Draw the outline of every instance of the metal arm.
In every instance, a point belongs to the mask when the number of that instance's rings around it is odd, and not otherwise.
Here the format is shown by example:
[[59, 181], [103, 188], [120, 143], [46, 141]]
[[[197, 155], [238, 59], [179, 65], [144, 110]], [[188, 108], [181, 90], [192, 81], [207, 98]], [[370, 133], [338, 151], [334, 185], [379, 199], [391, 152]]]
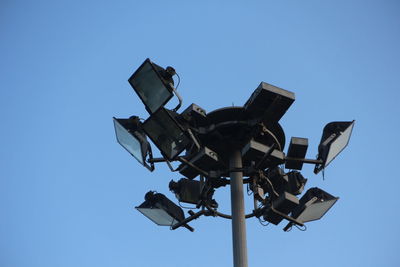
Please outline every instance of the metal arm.
[[[196, 213], [193, 213], [192, 215], [177, 223], [172, 226], [171, 229], [174, 230], [182, 226], [185, 226], [187, 228], [188, 225], [186, 224], [193, 220], [198, 218], [203, 215], [208, 215], [206, 214], [211, 213], [207, 210], [202, 210]], [[189, 226], [191, 229], [188, 228], [189, 230], [193, 232], [194, 230], [193, 228]]]
[[322, 164], [323, 162], [323, 161], [318, 159], [314, 160], [313, 159], [297, 158], [289, 157], [285, 157], [285, 161], [299, 161], [304, 163], [313, 164]]
[[275, 148], [276, 144], [275, 146], [275, 143], [271, 145], [271, 146], [265, 153], [261, 159], [257, 164], [255, 168], [258, 169], [261, 165], [271, 154]]
[[208, 178], [209, 177], [210, 177], [209, 173], [205, 171], [194, 165], [194, 164], [182, 157], [178, 157], [178, 161], [191, 167], [198, 171], [200, 174]]

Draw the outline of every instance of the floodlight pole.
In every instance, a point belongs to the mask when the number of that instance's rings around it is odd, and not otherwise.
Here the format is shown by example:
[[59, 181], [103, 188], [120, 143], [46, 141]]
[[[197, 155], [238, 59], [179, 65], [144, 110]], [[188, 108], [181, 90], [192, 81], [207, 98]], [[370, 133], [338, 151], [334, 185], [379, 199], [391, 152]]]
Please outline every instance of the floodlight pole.
[[235, 169], [242, 169], [242, 158], [241, 154], [239, 150], [235, 150], [230, 156], [229, 165], [231, 171], [230, 174], [231, 184], [230, 182], [231, 192], [231, 202], [232, 224], [233, 255], [234, 267], [248, 267], [247, 252], [246, 229], [245, 219], [244, 204], [243, 181], [243, 173], [240, 171], [235, 171]]

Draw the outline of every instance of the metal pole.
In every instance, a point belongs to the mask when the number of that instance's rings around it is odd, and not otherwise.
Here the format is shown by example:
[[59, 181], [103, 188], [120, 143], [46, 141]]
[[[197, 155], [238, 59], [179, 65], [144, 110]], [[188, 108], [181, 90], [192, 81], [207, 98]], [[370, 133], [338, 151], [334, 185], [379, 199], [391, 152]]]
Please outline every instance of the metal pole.
[[[245, 218], [244, 205], [243, 182], [243, 173], [234, 171], [230, 173], [231, 183], [231, 201], [232, 223], [233, 256], [234, 267], [248, 267], [247, 258], [247, 250], [246, 231]], [[242, 159], [240, 151], [234, 151], [230, 158], [229, 166], [231, 170], [238, 168], [242, 168]]]

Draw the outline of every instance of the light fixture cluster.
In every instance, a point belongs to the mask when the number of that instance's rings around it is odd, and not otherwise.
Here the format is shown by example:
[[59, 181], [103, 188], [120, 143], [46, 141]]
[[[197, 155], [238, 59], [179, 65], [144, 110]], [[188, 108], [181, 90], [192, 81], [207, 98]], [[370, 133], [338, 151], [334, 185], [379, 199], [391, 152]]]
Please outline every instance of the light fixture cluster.
[[[192, 103], [181, 113], [177, 113], [182, 101], [174, 86], [173, 76], [177, 73], [172, 67], [163, 68], [146, 59], [134, 74], [129, 78], [129, 82], [143, 103], [150, 116], [143, 122], [134, 116], [127, 119], [114, 119], [114, 126], [118, 142], [145, 167], [153, 172], [155, 163], [166, 162], [173, 172], [178, 172], [184, 177], [177, 181], [170, 181], [169, 188], [180, 202], [192, 204], [194, 209], [200, 209], [197, 213], [190, 211], [186, 219], [183, 210], [164, 195], [150, 191], [145, 197], [145, 202], [135, 208], [159, 225], [167, 225], [175, 229], [181, 226], [193, 230], [187, 223], [203, 215], [220, 216], [226, 218], [231, 216], [218, 212], [218, 203], [213, 198], [214, 189], [230, 184], [229, 174], [233, 172], [242, 172], [244, 176], [243, 182], [248, 184], [254, 196], [254, 210], [245, 217], [257, 217], [276, 225], [284, 220], [288, 221], [285, 231], [295, 224], [303, 226], [307, 222], [320, 219], [339, 199], [316, 187], [308, 190], [299, 198], [305, 188], [307, 180], [300, 172], [304, 163], [315, 164], [315, 174], [324, 169], [348, 144], [355, 122], [351, 121], [328, 123], [324, 128], [316, 159], [307, 159], [308, 138], [292, 137], [286, 153], [284, 151], [285, 135], [279, 121], [295, 100], [294, 93], [272, 85], [262, 82], [242, 107], [231, 107], [219, 109], [208, 113], [198, 105]], [[229, 155], [234, 150], [240, 150], [243, 168], [229, 169]], [[164, 106], [175, 94], [180, 102], [175, 109], [168, 109]], [[161, 157], [153, 158], [151, 146], [147, 138], [159, 149]], [[174, 160], [181, 163], [176, 169], [170, 165]]]

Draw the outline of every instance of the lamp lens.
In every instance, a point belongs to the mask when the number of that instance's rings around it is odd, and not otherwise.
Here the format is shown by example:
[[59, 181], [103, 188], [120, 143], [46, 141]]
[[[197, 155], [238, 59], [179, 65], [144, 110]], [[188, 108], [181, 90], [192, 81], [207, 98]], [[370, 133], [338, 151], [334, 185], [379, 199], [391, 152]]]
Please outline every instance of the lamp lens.
[[350, 126], [343, 131], [337, 139], [333, 141], [333, 142], [330, 146], [325, 165], [325, 167], [332, 161], [333, 161], [338, 154], [348, 145], [352, 131], [354, 125], [354, 121]]
[[141, 213], [158, 225], [163, 226], [170, 226], [178, 222], [165, 211], [163, 209], [153, 208], [137, 208]]
[[172, 94], [156, 71], [151, 62], [147, 60], [142, 65], [132, 76], [129, 80], [129, 84], [130, 83], [145, 105], [151, 114], [155, 112], [169, 100], [172, 96]]
[[114, 120], [114, 125], [117, 139], [118, 143], [122, 146], [135, 158], [142, 164], [144, 164], [143, 157], [142, 149], [141, 148], [141, 144], [138, 139], [127, 130], [115, 119]]
[[323, 217], [323, 216], [335, 203], [339, 199], [335, 198], [331, 200], [327, 200], [319, 202], [314, 203], [307, 207], [305, 209], [296, 219], [302, 222], [307, 222], [311, 221], [318, 220]]

